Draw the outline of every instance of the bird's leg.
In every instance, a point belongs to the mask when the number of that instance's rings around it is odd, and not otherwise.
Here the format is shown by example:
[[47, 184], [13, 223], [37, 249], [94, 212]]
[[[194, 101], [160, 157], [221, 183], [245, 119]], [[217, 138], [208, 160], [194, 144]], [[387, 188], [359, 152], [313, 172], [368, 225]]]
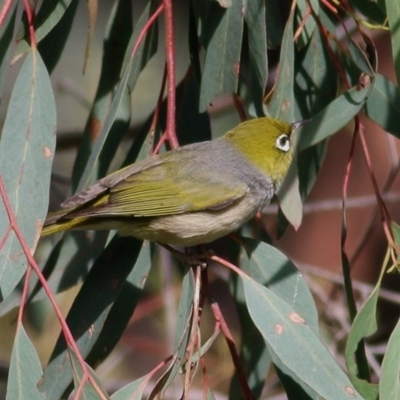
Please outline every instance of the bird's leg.
[[[212, 250], [204, 250], [199, 246], [196, 247], [196, 254], [187, 254], [187, 246], [185, 249], [185, 254], [168, 245], [159, 243], [163, 247], [173, 254], [176, 258], [190, 266], [194, 266], [199, 265], [203, 268], [207, 268], [207, 263], [204, 261], [209, 258], [214, 254]], [[200, 254], [197, 250], [201, 249]]]

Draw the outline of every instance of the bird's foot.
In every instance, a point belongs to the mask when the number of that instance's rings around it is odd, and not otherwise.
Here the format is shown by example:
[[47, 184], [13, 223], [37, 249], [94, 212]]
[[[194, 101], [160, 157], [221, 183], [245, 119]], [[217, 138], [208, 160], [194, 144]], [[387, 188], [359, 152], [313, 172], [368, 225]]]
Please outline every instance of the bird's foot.
[[207, 250], [201, 249], [201, 252], [199, 252], [199, 245], [196, 249], [196, 253], [192, 254], [184, 253], [168, 245], [160, 244], [165, 248], [171, 253], [178, 259], [184, 263], [190, 266], [200, 266], [203, 268], [207, 267], [207, 260], [215, 254], [212, 250]]

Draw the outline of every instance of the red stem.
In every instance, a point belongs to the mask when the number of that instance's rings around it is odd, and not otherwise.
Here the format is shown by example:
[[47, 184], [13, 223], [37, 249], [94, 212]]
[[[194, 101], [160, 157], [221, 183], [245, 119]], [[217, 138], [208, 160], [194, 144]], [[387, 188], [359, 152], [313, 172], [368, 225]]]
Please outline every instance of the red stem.
[[27, 300], [29, 288], [30, 278], [32, 269], [28, 268], [25, 276], [23, 289], [21, 297], [21, 304], [18, 313], [17, 325], [22, 325], [22, 321], [24, 312], [25, 305]]
[[[19, 241], [23, 251], [27, 259], [29, 265], [35, 272], [48, 298], [52, 305], [60, 324], [64, 336], [67, 343], [75, 353], [84, 373], [83, 374], [82, 380], [89, 379], [94, 388], [100, 395], [101, 391], [96, 382], [89, 373], [84, 360], [67, 324], [61, 310], [60, 309], [48, 284], [32, 255], [31, 251], [28, 246], [20, 230], [10, 203], [7, 194], [2, 177], [0, 174], [0, 192], [11, 226], [15, 233]], [[25, 280], [24, 292], [27, 284]], [[18, 316], [18, 323], [22, 317]], [[23, 307], [23, 302], [20, 306]]]
[[140, 33], [139, 34], [131, 54], [131, 59], [134, 57], [144, 37], [147, 33], [151, 26], [164, 9], [164, 4], [161, 4], [151, 17], [149, 19], [143, 27]]
[[[150, 131], [151, 130], [154, 132], [156, 124], [158, 120], [161, 107], [167, 79], [167, 66], [165, 65], [162, 82], [156, 107], [153, 118]], [[157, 154], [167, 138], [166, 132], [164, 132], [164, 133], [159, 140], [157, 144], [154, 148], [152, 153], [153, 155]]]
[[326, 6], [332, 13], [337, 14], [338, 12], [336, 8], [334, 7], [336, 6], [331, 5], [329, 2], [329, 0], [321, 0], [322, 4]]
[[11, 8], [12, 4], [14, 0], [6, 0], [0, 12], [0, 29], [1, 29], [4, 23], [5, 19], [6, 19]]
[[34, 18], [33, 9], [28, 1], [30, 0], [24, 0], [24, 7], [27, 17], [28, 24], [29, 28], [30, 42], [32, 48], [35, 49], [37, 48], [35, 34], [33, 23], [33, 16]]
[[224, 318], [218, 303], [212, 301], [211, 307], [214, 317], [219, 324], [228, 346], [239, 380], [244, 396], [245, 400], [252, 400], [253, 396], [248, 384], [246, 377], [241, 367], [240, 359], [236, 349], [235, 343], [234, 339], [226, 322]]
[[176, 118], [176, 102], [175, 79], [175, 52], [174, 35], [173, 12], [172, 0], [163, 0], [163, 4], [165, 8], [165, 35], [166, 57], [168, 81], [167, 115], [167, 125], [166, 129], [169, 142], [172, 148], [177, 148], [179, 145], [176, 133], [175, 116]]

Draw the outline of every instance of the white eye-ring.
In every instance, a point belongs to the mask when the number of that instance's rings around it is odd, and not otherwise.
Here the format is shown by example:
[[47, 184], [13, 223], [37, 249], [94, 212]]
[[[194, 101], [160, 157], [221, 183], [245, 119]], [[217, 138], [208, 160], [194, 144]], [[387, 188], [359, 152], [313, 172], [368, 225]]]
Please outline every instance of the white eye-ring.
[[276, 140], [275, 144], [277, 148], [285, 152], [289, 151], [291, 145], [289, 136], [286, 134], [281, 134]]

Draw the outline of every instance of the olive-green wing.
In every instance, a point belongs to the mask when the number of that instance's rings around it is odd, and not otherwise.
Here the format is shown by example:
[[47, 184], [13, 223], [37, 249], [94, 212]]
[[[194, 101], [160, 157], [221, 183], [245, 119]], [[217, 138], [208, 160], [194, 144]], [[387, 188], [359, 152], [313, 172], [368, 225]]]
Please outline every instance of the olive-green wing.
[[72, 215], [87, 216], [126, 216], [149, 217], [178, 214], [203, 210], [216, 210], [225, 208], [245, 196], [247, 189], [247, 185], [234, 176], [228, 176], [220, 171], [209, 171], [205, 174], [205, 166], [188, 170], [175, 169], [173, 162], [168, 165], [169, 160], [167, 159], [118, 180], [114, 185], [110, 182], [103, 182], [103, 186], [108, 187], [106, 191], [98, 189], [99, 193], [89, 199], [88, 208], [83, 205]]

